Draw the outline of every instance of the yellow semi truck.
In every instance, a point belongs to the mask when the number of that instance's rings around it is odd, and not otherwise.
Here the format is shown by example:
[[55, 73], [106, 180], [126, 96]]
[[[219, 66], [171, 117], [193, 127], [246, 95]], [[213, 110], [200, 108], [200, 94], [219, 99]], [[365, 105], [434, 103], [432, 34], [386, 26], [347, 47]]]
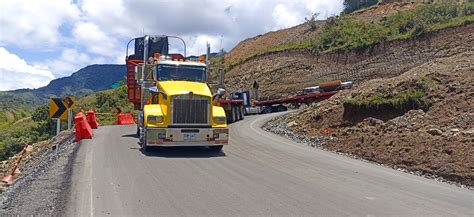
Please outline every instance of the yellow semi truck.
[[[162, 146], [166, 147], [181, 146], [207, 146], [212, 151], [221, 151], [223, 145], [227, 145], [229, 133], [224, 109], [216, 104], [219, 98], [224, 94], [225, 90], [219, 89], [216, 93], [212, 93], [207, 81], [207, 69], [206, 60], [202, 58], [191, 60], [186, 59], [186, 46], [183, 39], [172, 36], [156, 36], [146, 35], [146, 36], [133, 39], [127, 44], [127, 52], [126, 57], [128, 97], [138, 111], [137, 130], [142, 150], [147, 151], [150, 146]], [[184, 45], [184, 55], [168, 53], [168, 38], [181, 40]], [[131, 42], [135, 44], [134, 54], [129, 55]]]

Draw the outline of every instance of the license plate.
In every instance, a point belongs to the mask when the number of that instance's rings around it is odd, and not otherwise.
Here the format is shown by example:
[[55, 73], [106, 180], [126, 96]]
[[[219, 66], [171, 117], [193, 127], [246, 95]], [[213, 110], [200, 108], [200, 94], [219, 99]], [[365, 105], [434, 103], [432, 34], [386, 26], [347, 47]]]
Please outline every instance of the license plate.
[[191, 141], [196, 140], [197, 136], [195, 133], [185, 133], [184, 136], [184, 140], [187, 141]]

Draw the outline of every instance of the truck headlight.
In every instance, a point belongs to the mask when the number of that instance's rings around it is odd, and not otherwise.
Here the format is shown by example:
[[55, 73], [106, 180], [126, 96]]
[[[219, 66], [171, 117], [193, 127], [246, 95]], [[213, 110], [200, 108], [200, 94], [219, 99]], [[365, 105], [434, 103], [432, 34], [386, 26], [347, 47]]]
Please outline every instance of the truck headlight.
[[162, 140], [166, 138], [166, 131], [163, 129], [158, 129], [157, 131], [157, 135], [158, 139]]
[[158, 123], [162, 123], [163, 121], [163, 116], [157, 115], [148, 115], [147, 118], [147, 122]]
[[218, 139], [218, 138], [222, 139], [223, 138], [227, 138], [228, 134], [228, 128], [214, 128], [213, 131], [213, 139]]
[[226, 122], [226, 117], [224, 116], [215, 116], [217, 117], [213, 117], [213, 119], [214, 123], [219, 124], [225, 124]]

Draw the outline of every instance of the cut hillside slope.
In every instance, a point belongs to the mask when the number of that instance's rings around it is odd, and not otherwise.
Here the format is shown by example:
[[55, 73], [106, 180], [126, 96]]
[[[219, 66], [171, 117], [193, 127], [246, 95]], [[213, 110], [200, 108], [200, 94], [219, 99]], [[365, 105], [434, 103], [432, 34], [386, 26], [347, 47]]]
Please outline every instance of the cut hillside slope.
[[321, 81], [336, 79], [360, 81], [376, 78], [394, 77], [412, 68], [427, 62], [432, 59], [452, 56], [473, 49], [474, 43], [474, 25], [470, 24], [466, 26], [452, 28], [424, 35], [413, 39], [399, 40], [375, 45], [365, 49], [356, 49], [313, 56], [309, 51], [297, 50], [276, 53], [260, 56], [235, 67], [230, 71], [226, 73], [226, 87], [229, 91], [237, 89], [250, 89], [254, 79], [260, 82], [260, 96], [275, 96], [293, 94], [307, 87], [316, 85]]
[[330, 99], [309, 107], [278, 121], [288, 124], [289, 130], [298, 135], [332, 137], [322, 144], [324, 148], [357, 156], [375, 162], [406, 169], [410, 171], [418, 171], [424, 174], [440, 176], [446, 179], [474, 187], [474, 157], [474, 93], [474, 49], [449, 57], [432, 59], [398, 76], [388, 79], [376, 79], [365, 82], [351, 90], [341, 92]]
[[300, 47], [299, 43], [304, 43], [311, 38], [315, 38], [321, 33], [321, 29], [325, 21], [311, 21], [290, 28], [274, 31], [248, 39], [242, 41], [238, 44], [229, 52], [224, 56], [226, 64], [235, 65], [253, 56], [267, 52], [271, 50], [282, 50], [294, 47]]
[[[317, 30], [312, 37], [306, 37], [306, 42], [293, 44], [282, 44], [271, 47], [265, 47], [272, 38], [288, 39], [285, 35], [290, 33], [292, 29], [282, 30], [280, 35], [276, 38], [277, 32], [268, 33], [253, 40], [246, 40], [226, 55], [225, 63], [231, 69], [226, 72], [226, 88], [232, 91], [238, 89], [250, 89], [254, 80], [260, 81], [260, 96], [276, 96], [294, 94], [305, 87], [317, 85], [320, 81], [336, 79], [351, 80], [358, 82], [376, 78], [383, 78], [396, 76], [431, 59], [452, 56], [473, 48], [474, 16], [474, 3], [461, 5], [447, 4], [428, 4], [413, 8], [413, 4], [406, 3], [404, 7], [389, 7], [383, 5], [358, 12], [353, 15], [330, 19]], [[242, 60], [233, 63], [231, 56], [239, 52]], [[373, 21], [364, 20], [363, 16], [373, 17]], [[258, 43], [266, 45], [260, 48]], [[378, 20], [377, 16], [385, 18]], [[366, 14], [376, 14], [370, 16]], [[353, 19], [358, 17], [362, 19]]]
[[[254, 57], [268, 53], [294, 49], [305, 48], [309, 47], [321, 34], [323, 29], [326, 24], [326, 20], [315, 20], [316, 17], [307, 19], [305, 23], [292, 27], [275, 31], [273, 31], [251, 38], [242, 41], [238, 44], [229, 52], [225, 56], [225, 62], [228, 67], [232, 67]], [[401, 2], [390, 2], [381, 5], [359, 10], [351, 14], [349, 17], [368, 22], [379, 22], [383, 17], [394, 14], [400, 11], [404, 11], [413, 8], [423, 3]]]

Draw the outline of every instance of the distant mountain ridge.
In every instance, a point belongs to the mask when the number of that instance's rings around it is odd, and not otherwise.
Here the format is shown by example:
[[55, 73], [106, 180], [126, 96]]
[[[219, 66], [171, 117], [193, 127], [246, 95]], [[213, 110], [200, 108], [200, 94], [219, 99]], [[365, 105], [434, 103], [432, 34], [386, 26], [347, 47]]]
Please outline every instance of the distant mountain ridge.
[[108, 89], [110, 89], [113, 84], [117, 82], [125, 79], [126, 70], [125, 65], [111, 64], [97, 64], [87, 66], [81, 69], [69, 76], [52, 80], [47, 86], [35, 89], [21, 89], [10, 91], [6, 91], [0, 92], [0, 106], [2, 103], [3, 99], [7, 99], [12, 100], [12, 98], [34, 105], [44, 103], [51, 97], [54, 96], [60, 97], [68, 95], [77, 96], [82, 96], [97, 91]]

